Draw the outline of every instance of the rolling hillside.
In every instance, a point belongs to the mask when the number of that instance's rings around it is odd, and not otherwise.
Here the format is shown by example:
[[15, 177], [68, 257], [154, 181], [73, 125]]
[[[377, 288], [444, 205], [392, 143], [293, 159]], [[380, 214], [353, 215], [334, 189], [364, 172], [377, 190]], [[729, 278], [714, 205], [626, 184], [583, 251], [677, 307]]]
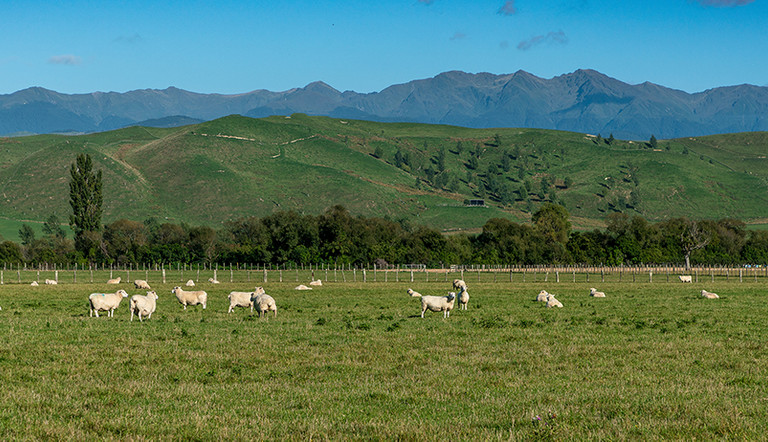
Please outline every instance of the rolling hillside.
[[[758, 223], [768, 218], [768, 169], [764, 167], [768, 150], [768, 133], [746, 133], [659, 141], [655, 149], [643, 142], [605, 140], [588, 134], [529, 129], [471, 129], [452, 126], [374, 122], [293, 115], [256, 119], [234, 116], [179, 128], [132, 127], [109, 132], [75, 136], [49, 135], [0, 139], [0, 181], [3, 191], [0, 203], [0, 225], [26, 220], [43, 220], [53, 213], [65, 221], [69, 216], [68, 195], [69, 167], [78, 152], [88, 152], [104, 174], [105, 223], [121, 218], [140, 220], [150, 218], [218, 227], [225, 221], [246, 216], [263, 216], [280, 209], [316, 214], [337, 203], [346, 206], [353, 214], [411, 220], [448, 231], [479, 228], [491, 216], [523, 221], [545, 201], [553, 200], [568, 207], [577, 228], [599, 227], [608, 213], [621, 211], [655, 220], [678, 216], [701, 218], [734, 217]], [[489, 207], [477, 208], [463, 207], [464, 199], [483, 198]]]

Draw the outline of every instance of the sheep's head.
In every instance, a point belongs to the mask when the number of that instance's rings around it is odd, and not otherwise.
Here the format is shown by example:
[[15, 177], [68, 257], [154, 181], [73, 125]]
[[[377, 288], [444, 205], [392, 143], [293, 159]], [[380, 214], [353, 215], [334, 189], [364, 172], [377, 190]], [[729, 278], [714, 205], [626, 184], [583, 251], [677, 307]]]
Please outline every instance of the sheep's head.
[[129, 296], [127, 292], [126, 291], [121, 289], [117, 291], [117, 294], [119, 294], [124, 298], [125, 298]]
[[263, 287], [255, 287], [253, 294], [256, 295], [265, 294], [265, 291]]
[[147, 296], [151, 298], [158, 299], [158, 296], [156, 292], [154, 291], [148, 291], [147, 294]]
[[446, 297], [449, 302], [454, 300], [456, 296], [456, 293], [454, 292], [450, 292]]

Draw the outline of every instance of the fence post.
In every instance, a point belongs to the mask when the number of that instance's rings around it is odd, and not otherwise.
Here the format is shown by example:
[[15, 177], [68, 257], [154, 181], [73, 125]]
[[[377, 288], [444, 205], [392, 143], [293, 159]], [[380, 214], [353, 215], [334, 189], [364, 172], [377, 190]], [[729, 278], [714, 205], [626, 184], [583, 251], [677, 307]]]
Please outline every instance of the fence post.
[[649, 272], [649, 282], [652, 283], [653, 281], [653, 272], [651, 269]]
[[166, 282], [166, 273], [164, 265], [163, 264], [162, 271], [162, 279], [164, 285]]

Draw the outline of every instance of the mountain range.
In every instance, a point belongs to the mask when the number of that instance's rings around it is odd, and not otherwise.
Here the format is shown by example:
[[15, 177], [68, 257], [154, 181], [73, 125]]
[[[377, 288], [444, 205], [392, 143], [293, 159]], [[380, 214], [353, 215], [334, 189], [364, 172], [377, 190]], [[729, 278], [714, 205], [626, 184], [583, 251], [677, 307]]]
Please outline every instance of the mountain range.
[[0, 96], [0, 136], [48, 133], [85, 133], [105, 131], [136, 125], [170, 127], [192, 124], [234, 114], [256, 118], [297, 113], [382, 122], [408, 122], [452, 125], [475, 128], [513, 127], [551, 129], [607, 135], [625, 139], [647, 140], [652, 135], [658, 138], [670, 138], [768, 130], [768, 87], [741, 85], [715, 88], [693, 94], [650, 83], [631, 85], [592, 70], [577, 71], [546, 80], [523, 71], [502, 75], [486, 73], [445, 72], [434, 77], [391, 86], [374, 93], [341, 92], [322, 82], [313, 82], [304, 87], [280, 92], [261, 90], [233, 95], [195, 93], [172, 87], [162, 90], [148, 89], [119, 93], [64, 94], [38, 87], [34, 87]]

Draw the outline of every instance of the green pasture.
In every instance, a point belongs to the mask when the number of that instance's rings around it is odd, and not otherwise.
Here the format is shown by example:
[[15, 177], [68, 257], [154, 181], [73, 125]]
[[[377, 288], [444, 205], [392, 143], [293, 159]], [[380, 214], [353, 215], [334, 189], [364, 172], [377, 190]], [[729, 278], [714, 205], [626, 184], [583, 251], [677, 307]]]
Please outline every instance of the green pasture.
[[[439, 312], [420, 315], [420, 301], [405, 294], [409, 286], [425, 295], [446, 295], [456, 274], [413, 273], [388, 274], [356, 271], [314, 271], [326, 283], [309, 291], [294, 291], [297, 282], [307, 284], [312, 276], [309, 270], [270, 272], [263, 283], [263, 272], [218, 270], [219, 285], [207, 283], [211, 271], [168, 271], [164, 285], [158, 272], [131, 271], [130, 279], [147, 277], [159, 295], [157, 311], [150, 320], [130, 322], [125, 300], [113, 317], [88, 317], [87, 294], [118, 289], [105, 283], [110, 271], [88, 272], [59, 271], [59, 285], [30, 287], [31, 280], [53, 278], [54, 271], [5, 270], [0, 298], [0, 439], [169, 439], [432, 440], [727, 439], [754, 440], [766, 437], [768, 394], [768, 308], [765, 304], [767, 278], [700, 277], [698, 283], [684, 284], [655, 275], [652, 282], [610, 274], [604, 283], [600, 274], [578, 275], [576, 284], [563, 274], [543, 273], [515, 275], [464, 272], [471, 297], [468, 311], [454, 310], [446, 321]], [[257, 318], [244, 308], [227, 315], [228, 291], [249, 289], [260, 284], [278, 301], [277, 317]], [[209, 293], [209, 308], [191, 307], [184, 311], [169, 290], [189, 278]], [[542, 288], [556, 295], [565, 308], [548, 309], [533, 300]], [[603, 300], [587, 296], [591, 285], [608, 294]], [[700, 298], [702, 288], [719, 293], [718, 301]], [[131, 295], [142, 292], [122, 283]]]

